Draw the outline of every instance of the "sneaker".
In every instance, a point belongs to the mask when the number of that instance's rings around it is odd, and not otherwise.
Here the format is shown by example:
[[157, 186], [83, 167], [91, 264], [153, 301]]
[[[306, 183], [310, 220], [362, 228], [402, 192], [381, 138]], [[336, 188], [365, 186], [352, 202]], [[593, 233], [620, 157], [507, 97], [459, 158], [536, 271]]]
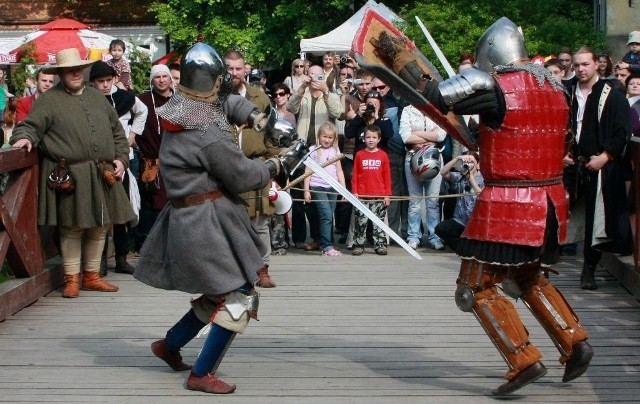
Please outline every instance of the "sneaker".
[[413, 241], [408, 241], [407, 243], [412, 249], [417, 250], [418, 246], [418, 243]]
[[271, 251], [271, 255], [285, 255], [287, 254], [287, 250], [284, 248], [280, 248], [278, 249], [274, 249]]
[[327, 256], [342, 256], [343, 254], [339, 251], [332, 247], [333, 248], [323, 251], [322, 255]]
[[376, 248], [375, 251], [377, 255], [386, 255], [388, 254], [387, 249], [385, 246], [383, 246]]
[[354, 246], [352, 251], [352, 255], [357, 256], [359, 256], [363, 254], [364, 250], [364, 248], [360, 246]]
[[430, 244], [430, 245], [432, 249], [439, 251], [444, 250], [444, 246], [442, 242], [438, 241], [436, 242]]

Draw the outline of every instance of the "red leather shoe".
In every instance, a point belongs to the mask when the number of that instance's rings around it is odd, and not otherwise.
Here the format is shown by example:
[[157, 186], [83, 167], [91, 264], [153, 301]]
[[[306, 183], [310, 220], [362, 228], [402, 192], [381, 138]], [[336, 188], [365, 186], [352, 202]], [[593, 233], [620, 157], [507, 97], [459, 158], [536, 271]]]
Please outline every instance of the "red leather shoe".
[[264, 288], [272, 288], [277, 287], [275, 283], [271, 278], [268, 272], [268, 265], [267, 267], [266, 265], [256, 272], [259, 278], [256, 284], [258, 286]]
[[181, 356], [179, 351], [175, 352], [169, 351], [166, 345], [166, 340], [162, 339], [155, 342], [151, 344], [151, 349], [154, 355], [166, 362], [173, 370], [178, 371], [182, 371], [189, 370], [193, 367], [184, 363]]
[[212, 374], [208, 374], [202, 377], [197, 377], [194, 373], [190, 373], [186, 386], [188, 390], [200, 391], [215, 394], [228, 394], [234, 392], [237, 386], [228, 384], [217, 378]]

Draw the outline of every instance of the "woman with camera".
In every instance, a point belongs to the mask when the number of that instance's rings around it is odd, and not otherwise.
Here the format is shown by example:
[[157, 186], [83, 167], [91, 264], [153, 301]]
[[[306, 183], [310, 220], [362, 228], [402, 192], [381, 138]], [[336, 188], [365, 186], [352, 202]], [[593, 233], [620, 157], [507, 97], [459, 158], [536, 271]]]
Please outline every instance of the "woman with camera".
[[385, 109], [381, 93], [377, 91], [369, 91], [365, 97], [365, 101], [361, 103], [355, 117], [345, 128], [345, 137], [351, 139], [355, 139], [354, 155], [359, 151], [365, 148], [364, 137], [364, 130], [367, 125], [374, 124], [380, 128], [382, 133], [382, 139], [379, 145], [382, 149], [386, 151], [386, 146], [388, 141], [393, 135], [393, 129], [391, 121], [385, 116]]

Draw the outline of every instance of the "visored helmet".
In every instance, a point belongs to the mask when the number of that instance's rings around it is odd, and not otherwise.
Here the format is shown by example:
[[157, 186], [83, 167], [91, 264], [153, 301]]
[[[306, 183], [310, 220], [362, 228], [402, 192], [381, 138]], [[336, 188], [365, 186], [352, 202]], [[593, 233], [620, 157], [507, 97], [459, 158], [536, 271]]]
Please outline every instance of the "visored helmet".
[[198, 101], [204, 101], [211, 102], [215, 101], [219, 98], [223, 98], [230, 93], [230, 76], [227, 74], [225, 66], [221, 58], [213, 47], [203, 42], [198, 42], [189, 48], [183, 58], [180, 65], [180, 70], [181, 78], [178, 87], [178, 91], [185, 97]]
[[495, 67], [499, 65], [507, 65], [522, 59], [528, 58], [524, 42], [524, 38], [518, 26], [506, 17], [502, 17], [489, 27], [481, 37], [476, 48], [476, 67], [486, 72], [492, 73]]
[[441, 169], [440, 156], [440, 151], [434, 146], [427, 146], [415, 152], [411, 158], [410, 163], [410, 172], [417, 178], [424, 181], [433, 179], [438, 175]]

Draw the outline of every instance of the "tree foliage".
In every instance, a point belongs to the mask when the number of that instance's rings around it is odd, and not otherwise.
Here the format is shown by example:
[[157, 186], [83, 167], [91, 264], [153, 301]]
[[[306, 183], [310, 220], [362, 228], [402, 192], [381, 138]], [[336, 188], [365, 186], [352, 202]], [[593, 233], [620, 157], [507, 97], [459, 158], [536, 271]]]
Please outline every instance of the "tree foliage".
[[29, 77], [35, 77], [35, 72], [37, 69], [37, 58], [36, 45], [32, 42], [24, 45], [17, 56], [20, 61], [18, 65], [12, 70], [12, 82], [16, 96], [18, 97], [22, 96], [23, 92], [26, 87], [26, 79]]
[[[275, 67], [286, 66], [299, 52], [299, 39], [314, 37], [328, 32], [341, 24], [363, 5], [366, 1], [332, 0], [266, 0], [259, 2], [244, 0], [165, 0], [153, 2], [151, 9], [157, 16], [160, 25], [170, 36], [175, 48], [184, 48], [193, 43], [200, 34], [221, 53], [230, 48], [235, 48], [243, 52], [250, 62]], [[403, 30], [423, 51], [430, 59], [435, 58], [417, 25], [414, 16], [418, 15], [425, 24], [449, 60], [455, 60], [461, 52], [473, 52], [477, 41], [486, 28], [501, 16], [506, 16], [522, 27], [530, 54], [549, 55], [564, 46], [575, 47], [585, 44], [601, 50], [604, 43], [604, 35], [593, 30], [591, 2], [572, 0], [486, 0], [475, 2], [464, 0], [435, 0], [410, 2], [390, 0], [383, 2], [405, 20]]]
[[431, 0], [427, 3], [417, 2], [402, 9], [401, 14], [407, 23], [405, 31], [408, 37], [413, 39], [426, 56], [435, 62], [435, 55], [415, 21], [416, 15], [421, 19], [452, 64], [462, 52], [473, 53], [478, 40], [487, 28], [501, 16], [506, 16], [522, 28], [527, 49], [530, 55], [553, 55], [562, 47], [576, 48], [582, 45], [587, 45], [599, 50], [603, 50], [605, 37], [603, 33], [593, 30], [591, 2], [554, 0], [522, 0], [517, 2], [500, 0], [474, 2], [443, 0]]
[[132, 38], [129, 39], [133, 45], [127, 56], [128, 57], [131, 69], [131, 77], [134, 90], [139, 93], [149, 88], [150, 84], [149, 79], [149, 73], [152, 67], [152, 63], [149, 56], [140, 50]]

